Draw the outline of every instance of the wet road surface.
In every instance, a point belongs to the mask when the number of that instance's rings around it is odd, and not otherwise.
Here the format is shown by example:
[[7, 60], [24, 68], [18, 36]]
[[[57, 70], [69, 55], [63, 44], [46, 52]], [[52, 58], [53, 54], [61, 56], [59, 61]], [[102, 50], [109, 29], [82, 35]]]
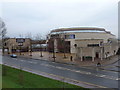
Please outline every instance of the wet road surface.
[[85, 82], [102, 87], [113, 88], [118, 88], [118, 81], [120, 80], [118, 76], [118, 72], [114, 71], [104, 70], [100, 70], [102, 69], [96, 68], [92, 69], [88, 67], [79, 67], [72, 65], [63, 64], [59, 63], [51, 62], [43, 60], [39, 60], [24, 58], [12, 58], [8, 56], [3, 56], [2, 59], [2, 63], [4, 64], [8, 64], [14, 66], [18, 66], [24, 68], [28, 68], [36, 71], [40, 71], [56, 75], [61, 76], [65, 78], [68, 78], [76, 80]]

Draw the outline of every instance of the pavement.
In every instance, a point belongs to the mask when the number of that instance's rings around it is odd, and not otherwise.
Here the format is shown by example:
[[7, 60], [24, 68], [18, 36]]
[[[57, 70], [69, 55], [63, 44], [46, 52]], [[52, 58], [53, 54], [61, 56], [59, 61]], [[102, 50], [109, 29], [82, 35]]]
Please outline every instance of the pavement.
[[[113, 64], [119, 60], [119, 56], [118, 55], [112, 56], [106, 59], [102, 59], [104, 60], [97, 59], [95, 58], [94, 62], [91, 60], [86, 60], [82, 61], [79, 59], [75, 59], [75, 54], [65, 53], [66, 58], [64, 58], [64, 53], [55, 53], [55, 62], [67, 64], [74, 64], [78, 66], [91, 66], [96, 67], [96, 65], [99, 61], [100, 62], [102, 66], [105, 66]], [[44, 57], [40, 57], [41, 53], [39, 52], [32, 52], [32, 56], [30, 56], [29, 52], [22, 52], [22, 55], [18, 54], [20, 53], [15, 53], [20, 57], [33, 58], [34, 59], [41, 60], [39, 59], [50, 61], [54, 61], [53, 54], [53, 53], [46, 52], [42, 52], [42, 56]], [[70, 58], [72, 55], [73, 59], [71, 62]]]

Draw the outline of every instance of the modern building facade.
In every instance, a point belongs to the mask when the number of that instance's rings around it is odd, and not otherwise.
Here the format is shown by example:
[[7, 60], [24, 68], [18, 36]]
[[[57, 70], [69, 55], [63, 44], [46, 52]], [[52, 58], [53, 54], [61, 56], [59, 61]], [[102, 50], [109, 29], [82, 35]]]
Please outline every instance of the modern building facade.
[[86, 27], [82, 27], [80, 28], [63, 28], [52, 30], [48, 36], [47, 35], [48, 50], [52, 52], [61, 52], [74, 53], [76, 54], [76, 58], [80, 58], [82, 62], [85, 58], [91, 58], [93, 62], [95, 58], [100, 58], [101, 60], [108, 57], [116, 54], [118, 49], [118, 43], [116, 38], [115, 35], [114, 35], [107, 31], [103, 28]]
[[30, 39], [28, 38], [7, 38], [9, 39], [5, 40], [4, 44], [4, 48], [8, 50], [8, 53], [16, 52], [23, 51], [29, 51], [30, 47]]
[[28, 52], [37, 51], [44, 50], [45, 52], [46, 48], [46, 47], [41, 44], [46, 44], [46, 40], [32, 40], [29, 38], [6, 38], [4, 44], [4, 48], [8, 50], [7, 51], [10, 53], [15, 52], [21, 52], [19, 51], [23, 52], [27, 52], [30, 51]]

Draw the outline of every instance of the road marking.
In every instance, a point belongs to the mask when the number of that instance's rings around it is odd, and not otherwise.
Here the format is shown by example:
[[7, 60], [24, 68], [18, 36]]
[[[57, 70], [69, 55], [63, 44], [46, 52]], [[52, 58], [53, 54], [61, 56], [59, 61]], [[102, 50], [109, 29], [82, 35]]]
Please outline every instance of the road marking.
[[33, 63], [33, 61], [21, 60], [19, 61], [24, 62], [26, 62], [34, 64], [36, 64], [38, 63], [34, 61]]
[[16, 58], [12, 58], [12, 60], [19, 60]]
[[56, 75], [44, 72], [42, 72], [52, 76], [62, 78], [63, 79], [64, 78], [71, 81], [78, 83], [82, 83], [86, 84], [97, 87], [104, 88], [108, 88], [103, 86], [102, 86], [90, 83], [82, 81], [80, 81], [73, 79], [68, 78]]
[[25, 60], [20, 60], [21, 62], [25, 62]]
[[37, 64], [37, 62], [28, 61], [28, 63]]
[[120, 78], [115, 79], [118, 80], [120, 80]]
[[58, 68], [56, 69], [66, 70], [79, 73], [84, 74], [85, 74], [89, 75], [87, 74], [92, 75], [98, 77], [109, 79], [115, 80], [119, 80], [115, 77], [101, 74], [96, 75], [98, 74], [93, 74], [93, 73], [79, 70], [70, 69], [62, 67], [55, 66], [47, 64], [41, 64], [41, 65], [49, 67]]
[[[48, 64], [41, 64], [41, 65], [49, 67], [58, 68], [56, 69], [66, 70], [79, 73], [84, 74], [91, 75], [99, 77], [104, 78], [115, 80], [120, 80], [118, 78], [111, 76], [109, 76], [101, 74], [97, 75], [90, 72], [83, 71], [79, 70], [70, 69], [62, 67], [50, 65]], [[37, 64], [37, 62], [27, 61], [28, 63]], [[25, 62], [27, 60], [21, 60], [19, 61]]]
[[100, 69], [103, 71], [107, 72], [118, 73], [118, 72], [108, 70], [104, 69]]
[[[88, 83], [89, 82], [79, 81], [74, 79], [66, 78], [67, 77], [59, 76], [59, 75], [51, 74], [51, 73], [46, 73], [47, 72], [37, 71], [37, 70], [34, 70], [34, 71], [31, 69], [30, 68], [26, 68], [25, 67], [22, 69], [24, 71], [30, 72], [38, 75], [42, 75], [42, 76], [50, 78], [49, 76], [52, 76], [53, 78], [52, 79], [55, 79], [55, 76], [56, 78], [60, 78], [61, 80], [59, 80], [63, 82], [62, 80], [64, 79], [65, 81], [63, 81], [68, 83], [74, 84], [80, 86], [80, 85], [78, 85], [78, 82], [79, 84], [84, 84], [89, 86], [97, 87], [97, 88], [109, 88], [104, 86], [101, 86], [101, 85], [96, 85], [96, 84]], [[12, 66], [8, 64], [4, 64], [8, 66], [19, 69], [21, 68], [15, 65], [14, 67], [13, 65]], [[35, 71], [37, 71], [37, 72], [35, 72]], [[36, 73], [39, 72], [39, 73]], [[50, 75], [48, 76], [48, 75]]]
[[112, 68], [117, 66], [113, 65], [111, 66], [105, 66], [102, 68]]
[[[110, 71], [100, 68], [101, 71], [110, 72], [115, 73], [119, 73], [117, 72]], [[85, 67], [79, 67], [82, 68], [88, 69], [89, 68]], [[94, 70], [96, 69], [90, 68], [89, 67], [90, 70]]]
[[107, 75], [100, 75], [100, 77], [105, 77]]

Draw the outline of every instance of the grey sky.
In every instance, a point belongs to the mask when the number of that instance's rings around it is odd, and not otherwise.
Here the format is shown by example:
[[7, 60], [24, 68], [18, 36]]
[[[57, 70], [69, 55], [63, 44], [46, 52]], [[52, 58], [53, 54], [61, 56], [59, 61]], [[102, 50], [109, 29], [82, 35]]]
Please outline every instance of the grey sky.
[[8, 32], [8, 36], [12, 37], [16, 37], [20, 34], [25, 34], [29, 32], [31, 32], [34, 36], [36, 33], [40, 33], [45, 35], [47, 33], [51, 30], [56, 28], [65, 27], [74, 27], [89, 26], [102, 27], [109, 31], [110, 31], [117, 36], [118, 34], [118, 4], [117, 0], [78, 0], [65, 0], [59, 1], [51, 0], [51, 3], [49, 0], [45, 0], [45, 2], [42, 0], [38, 1], [40, 2], [35, 2], [35, 0], [34, 0], [30, 2], [11, 2], [5, 1], [7, 2], [2, 2], [0, 6], [0, 8], [2, 4], [2, 14], [0, 14], [5, 22], [7, 27]]

